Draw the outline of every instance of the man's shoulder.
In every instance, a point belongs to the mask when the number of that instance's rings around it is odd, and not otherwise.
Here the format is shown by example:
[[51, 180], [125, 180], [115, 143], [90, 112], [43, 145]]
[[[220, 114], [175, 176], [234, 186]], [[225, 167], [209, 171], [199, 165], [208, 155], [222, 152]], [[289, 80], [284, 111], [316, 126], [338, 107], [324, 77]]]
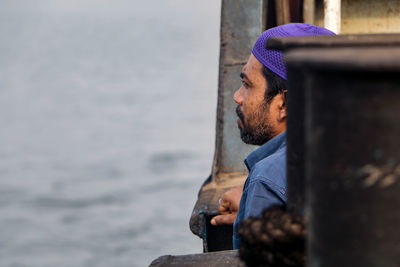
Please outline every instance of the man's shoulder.
[[248, 182], [254, 182], [273, 183], [280, 187], [286, 187], [286, 148], [284, 147], [274, 153], [256, 163], [252, 169], [249, 175], [250, 181]]

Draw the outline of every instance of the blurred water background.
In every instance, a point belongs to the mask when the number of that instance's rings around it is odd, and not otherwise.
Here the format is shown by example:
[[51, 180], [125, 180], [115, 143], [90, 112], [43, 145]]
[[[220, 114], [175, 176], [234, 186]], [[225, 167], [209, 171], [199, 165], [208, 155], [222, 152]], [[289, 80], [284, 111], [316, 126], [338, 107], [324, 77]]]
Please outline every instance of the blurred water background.
[[220, 1], [211, 0], [155, 0], [151, 1], [127, 0], [0, 0], [0, 7], [0, 143], [0, 266], [146, 266], [159, 255], [198, 253], [202, 251], [201, 240], [190, 233], [188, 221], [201, 184], [210, 172], [214, 147], [219, 31]]

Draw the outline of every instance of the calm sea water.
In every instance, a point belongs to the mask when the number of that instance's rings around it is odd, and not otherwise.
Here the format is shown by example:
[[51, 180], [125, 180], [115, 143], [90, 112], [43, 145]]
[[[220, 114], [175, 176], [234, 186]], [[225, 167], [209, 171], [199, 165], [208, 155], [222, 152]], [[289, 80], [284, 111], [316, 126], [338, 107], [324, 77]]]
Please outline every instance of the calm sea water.
[[188, 222], [200, 185], [210, 172], [214, 146], [220, 3], [213, 0], [159, 0], [149, 1], [127, 0], [2, 0], [0, 4], [0, 124], [0, 266], [146, 266], [159, 255], [198, 253], [202, 251], [201, 240], [190, 233]]

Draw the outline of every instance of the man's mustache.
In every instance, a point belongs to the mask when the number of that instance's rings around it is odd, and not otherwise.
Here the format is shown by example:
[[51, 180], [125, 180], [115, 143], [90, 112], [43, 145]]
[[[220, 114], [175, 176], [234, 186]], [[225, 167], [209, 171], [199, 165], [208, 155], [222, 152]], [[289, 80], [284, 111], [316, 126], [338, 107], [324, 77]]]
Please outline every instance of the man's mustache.
[[244, 122], [244, 116], [241, 110], [240, 111], [240, 106], [237, 106], [236, 111], [236, 113], [239, 118], [242, 122], [243, 124]]

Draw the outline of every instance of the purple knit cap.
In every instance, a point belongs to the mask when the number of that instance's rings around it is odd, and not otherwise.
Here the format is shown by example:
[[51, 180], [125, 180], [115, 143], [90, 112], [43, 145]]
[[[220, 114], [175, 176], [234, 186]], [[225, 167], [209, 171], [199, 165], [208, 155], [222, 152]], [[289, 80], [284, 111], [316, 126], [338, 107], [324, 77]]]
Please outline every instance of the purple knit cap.
[[291, 23], [272, 28], [265, 31], [261, 34], [255, 43], [252, 52], [255, 57], [265, 66], [273, 72], [281, 77], [287, 81], [286, 68], [283, 59], [283, 55], [282, 51], [271, 49], [266, 49], [266, 43], [269, 38], [274, 37], [301, 36], [329, 35], [334, 35], [336, 34], [324, 28], [313, 25], [300, 23]]

